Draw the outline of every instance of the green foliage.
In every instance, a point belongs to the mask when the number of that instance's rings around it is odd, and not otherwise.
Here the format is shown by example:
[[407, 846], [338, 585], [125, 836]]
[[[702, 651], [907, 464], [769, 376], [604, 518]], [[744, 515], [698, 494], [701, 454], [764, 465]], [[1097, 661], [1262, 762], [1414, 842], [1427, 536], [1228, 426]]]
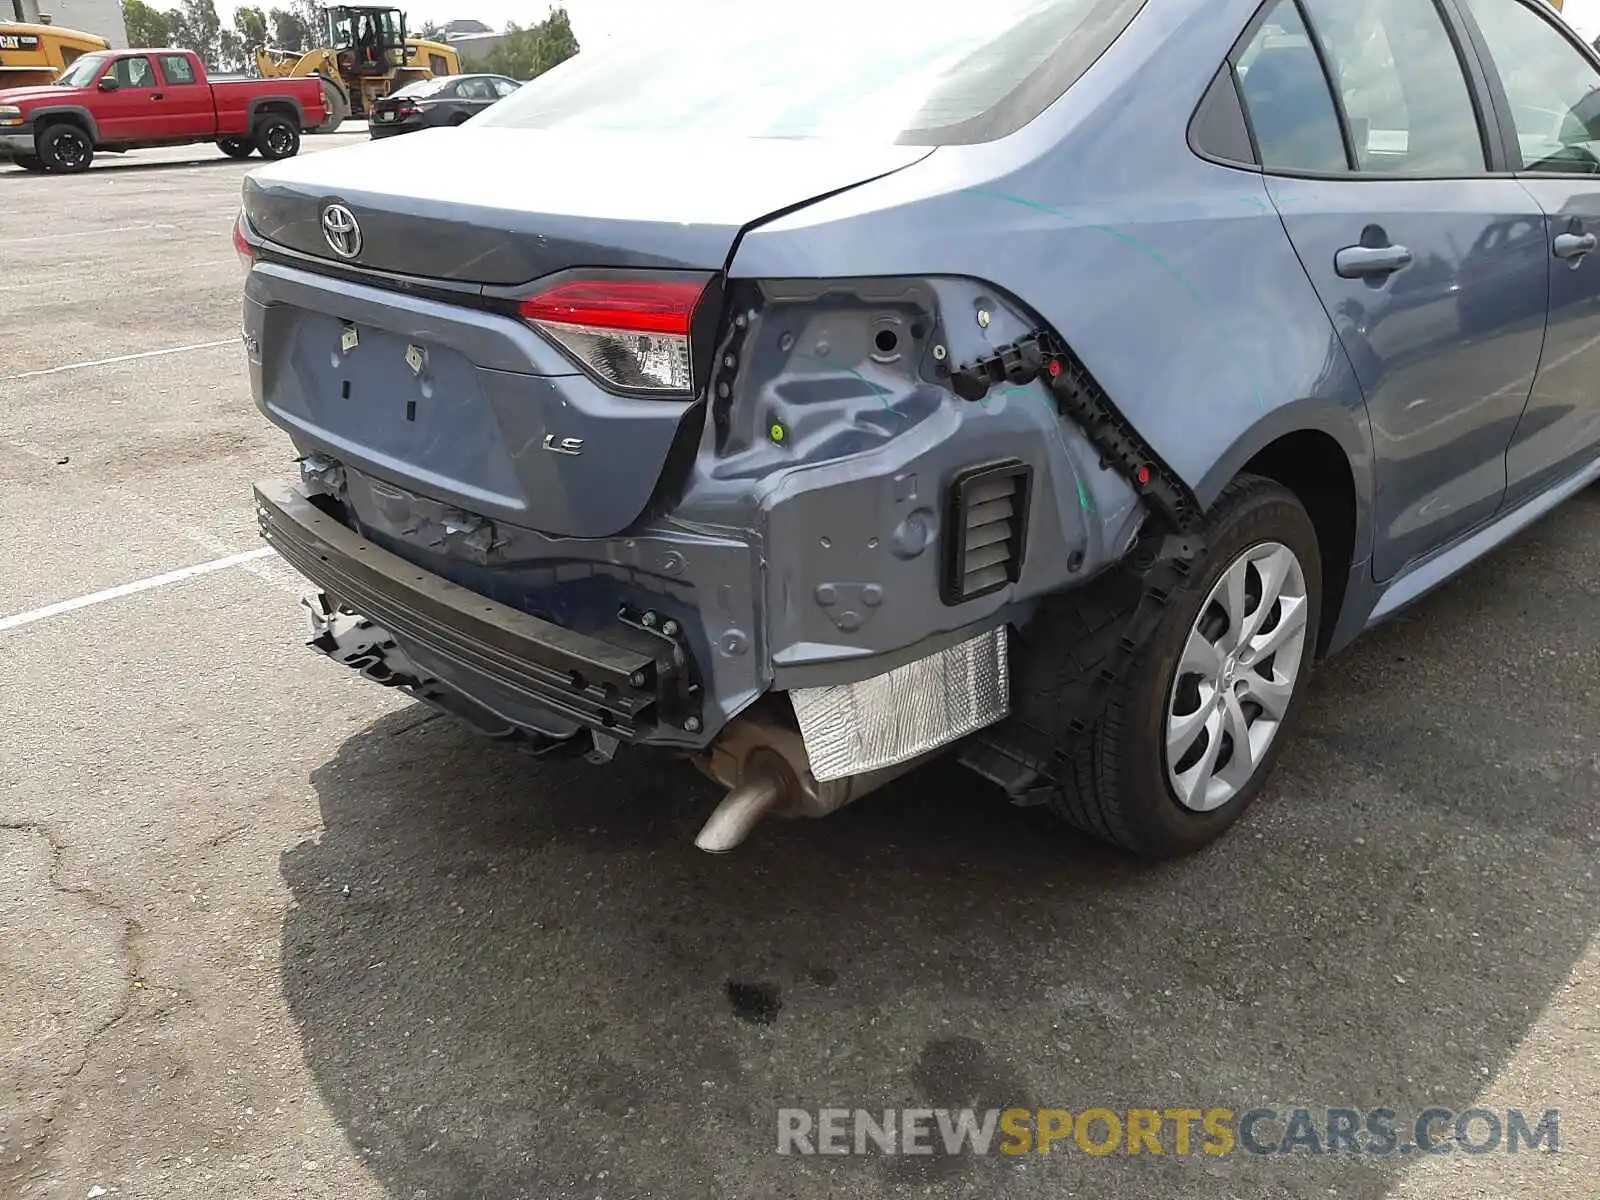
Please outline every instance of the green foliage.
[[269, 39], [269, 27], [267, 14], [260, 8], [242, 7], [236, 10], [234, 17], [234, 27], [241, 44], [248, 50], [266, 44]]
[[164, 14], [170, 26], [170, 41], [176, 46], [193, 50], [208, 65], [217, 64], [220, 48], [221, 22], [213, 0], [183, 0], [181, 7]]
[[273, 47], [287, 50], [300, 51], [312, 48], [314, 44], [311, 40], [313, 27], [308, 27], [304, 19], [298, 12], [274, 7], [267, 15], [270, 35], [269, 42]]
[[130, 45], [136, 47], [164, 47], [172, 41], [172, 30], [169, 16], [141, 0], [123, 0], [122, 9], [124, 21]]
[[236, 71], [248, 66], [248, 49], [243, 39], [235, 30], [223, 29], [219, 35], [217, 59], [214, 65], [217, 69], [227, 71]]
[[502, 41], [474, 62], [471, 69], [505, 75], [524, 81], [532, 79], [579, 52], [579, 44], [573, 32], [567, 11], [563, 6], [552, 10], [544, 20], [532, 26], [524, 27], [508, 22]]

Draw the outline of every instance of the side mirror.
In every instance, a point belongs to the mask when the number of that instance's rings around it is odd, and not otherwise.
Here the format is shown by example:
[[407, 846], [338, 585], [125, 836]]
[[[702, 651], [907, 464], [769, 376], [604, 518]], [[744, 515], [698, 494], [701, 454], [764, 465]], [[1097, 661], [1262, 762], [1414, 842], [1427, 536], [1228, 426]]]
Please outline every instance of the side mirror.
[[112, 92], [117, 91], [120, 87], [120, 80], [113, 76], [105, 76], [99, 80], [98, 87], [102, 92]]

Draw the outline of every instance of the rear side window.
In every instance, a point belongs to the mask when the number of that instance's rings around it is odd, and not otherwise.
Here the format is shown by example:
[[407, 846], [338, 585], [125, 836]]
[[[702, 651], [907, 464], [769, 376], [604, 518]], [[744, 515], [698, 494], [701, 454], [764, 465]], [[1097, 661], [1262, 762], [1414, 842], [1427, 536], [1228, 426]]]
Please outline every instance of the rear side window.
[[503, 98], [511, 95], [518, 90], [519, 86], [516, 82], [508, 79], [500, 79], [494, 81], [494, 88], [500, 98]]
[[191, 85], [197, 81], [191, 62], [184, 56], [174, 55], [160, 57], [161, 69], [167, 83], [174, 86]]
[[1470, 0], [1468, 5], [1480, 28], [1506, 93], [1525, 170], [1588, 174], [1600, 173], [1600, 71], [1555, 25], [1517, 0]]
[[799, 138], [851, 138], [939, 145], [988, 141], [1016, 131], [1060, 97], [1115, 41], [1144, 6], [1145, 0], [823, 0], [776, 8], [743, 0], [701, 0], [692, 16], [651, 17], [637, 37], [586, 50], [541, 75], [481, 117], [480, 124], [527, 128]]
[[1485, 146], [1458, 52], [1433, 0], [1306, 0], [1311, 22], [1322, 42], [1346, 116], [1358, 168], [1365, 172], [1431, 177], [1474, 176], [1486, 170]]
[[149, 59], [141, 56], [118, 59], [107, 76], [116, 79], [123, 88], [138, 89], [154, 88], [156, 84], [154, 70]]
[[1260, 164], [1267, 170], [1319, 173], [1343, 172], [1349, 168], [1339, 119], [1318, 52], [1293, 0], [1279, 0], [1267, 14], [1235, 63], [1239, 88], [1255, 140]]

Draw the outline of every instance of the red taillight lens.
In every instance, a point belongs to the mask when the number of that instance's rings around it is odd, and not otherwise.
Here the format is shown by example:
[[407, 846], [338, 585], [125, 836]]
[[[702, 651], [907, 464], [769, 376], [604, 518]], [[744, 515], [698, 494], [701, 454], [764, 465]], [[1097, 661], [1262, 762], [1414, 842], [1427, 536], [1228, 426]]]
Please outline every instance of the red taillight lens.
[[255, 256], [254, 248], [247, 239], [245, 232], [245, 216], [241, 210], [233, 230], [233, 243], [243, 268], [247, 274], [253, 265]]
[[687, 335], [694, 309], [705, 289], [704, 280], [687, 281], [580, 281], [564, 283], [521, 303], [522, 316], [536, 322], [552, 322], [630, 331]]
[[705, 278], [690, 280], [584, 280], [564, 282], [520, 303], [520, 315], [562, 346], [602, 382], [624, 390], [688, 395], [693, 391], [690, 331], [694, 313], [707, 285]]

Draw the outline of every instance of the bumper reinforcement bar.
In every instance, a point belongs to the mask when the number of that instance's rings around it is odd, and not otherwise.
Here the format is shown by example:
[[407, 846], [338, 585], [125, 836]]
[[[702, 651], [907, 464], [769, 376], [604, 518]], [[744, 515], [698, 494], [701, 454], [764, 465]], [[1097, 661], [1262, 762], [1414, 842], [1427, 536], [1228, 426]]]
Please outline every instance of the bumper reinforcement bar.
[[291, 486], [263, 482], [255, 487], [255, 504], [262, 535], [290, 565], [347, 608], [371, 620], [399, 641], [450, 667], [444, 682], [453, 676], [478, 677], [533, 707], [547, 710], [624, 741], [639, 741], [664, 719], [662, 700], [676, 694], [678, 668], [666, 649], [653, 653], [644, 645], [621, 644], [634, 633], [619, 624], [616, 641], [570, 630], [487, 598], [418, 567], [348, 529]]

